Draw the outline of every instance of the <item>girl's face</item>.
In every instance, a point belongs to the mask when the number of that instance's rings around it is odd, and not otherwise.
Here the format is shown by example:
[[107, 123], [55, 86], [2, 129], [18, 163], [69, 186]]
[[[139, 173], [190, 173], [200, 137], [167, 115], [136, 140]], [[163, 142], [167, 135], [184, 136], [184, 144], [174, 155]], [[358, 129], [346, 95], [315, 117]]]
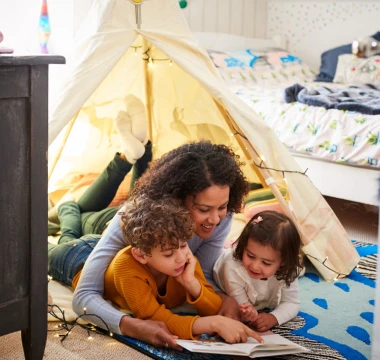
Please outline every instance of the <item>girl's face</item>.
[[151, 271], [153, 275], [158, 274], [163, 274], [175, 277], [181, 275], [184, 270], [189, 257], [191, 255], [191, 251], [188, 246], [187, 242], [180, 242], [178, 249], [161, 249], [161, 245], [152, 249], [150, 256], [145, 255], [146, 265]]
[[264, 246], [260, 244], [251, 238], [247, 241], [247, 245], [243, 252], [242, 263], [245, 268], [250, 276], [255, 279], [266, 279], [274, 275], [277, 271], [281, 264], [281, 256], [280, 252], [274, 249], [270, 246]]
[[227, 206], [229, 199], [230, 189], [228, 185], [223, 186], [213, 185], [194, 196], [195, 195], [188, 195], [185, 200], [185, 207], [190, 213], [196, 225], [195, 233], [202, 239], [206, 239], [210, 237], [215, 228], [219, 223], [227, 214]]

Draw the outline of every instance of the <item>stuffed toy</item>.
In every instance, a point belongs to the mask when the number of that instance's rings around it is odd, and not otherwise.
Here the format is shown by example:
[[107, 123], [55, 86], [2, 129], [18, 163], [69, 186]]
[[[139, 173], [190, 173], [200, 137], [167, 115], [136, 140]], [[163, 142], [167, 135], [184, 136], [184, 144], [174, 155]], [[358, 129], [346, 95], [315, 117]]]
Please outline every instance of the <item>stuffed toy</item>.
[[358, 57], [361, 58], [365, 58], [380, 54], [380, 42], [375, 39], [376, 38], [370, 37], [362, 37], [357, 40], [353, 41], [352, 46], [352, 53]]

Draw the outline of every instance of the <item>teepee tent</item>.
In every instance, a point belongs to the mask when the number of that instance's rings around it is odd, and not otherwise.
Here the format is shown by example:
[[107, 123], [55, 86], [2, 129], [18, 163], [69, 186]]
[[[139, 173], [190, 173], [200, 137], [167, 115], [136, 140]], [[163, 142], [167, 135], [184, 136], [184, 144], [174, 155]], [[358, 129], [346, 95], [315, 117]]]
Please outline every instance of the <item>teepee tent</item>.
[[[326, 280], [331, 281], [350, 273], [357, 264], [359, 257], [343, 228], [329, 206], [270, 128], [263, 122], [259, 116], [232, 93], [224, 83], [205, 51], [192, 35], [182, 14], [176, 0], [158, 0], [134, 1], [141, 6], [141, 28], [136, 24], [135, 7], [132, 0], [95, 1], [77, 36], [70, 69], [67, 79], [52, 106], [49, 122], [49, 193], [68, 187], [79, 174], [100, 173], [120, 147], [118, 136], [113, 126], [113, 119], [120, 110], [126, 110], [124, 99], [130, 93], [144, 101], [149, 122], [149, 137], [152, 141], [155, 158], [184, 143], [204, 139], [232, 146], [246, 163], [243, 171], [249, 180], [270, 187], [286, 214], [294, 219], [302, 236], [303, 250]], [[287, 189], [286, 199], [281, 195], [280, 189]]]

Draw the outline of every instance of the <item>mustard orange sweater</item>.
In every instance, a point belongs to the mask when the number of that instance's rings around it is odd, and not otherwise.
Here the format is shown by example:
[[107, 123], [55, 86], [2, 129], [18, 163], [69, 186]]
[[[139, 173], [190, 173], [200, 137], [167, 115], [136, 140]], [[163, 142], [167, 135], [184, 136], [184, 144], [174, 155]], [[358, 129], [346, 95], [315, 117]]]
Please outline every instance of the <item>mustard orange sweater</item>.
[[105, 274], [105, 281], [104, 298], [111, 301], [122, 309], [130, 309], [136, 318], [163, 321], [166, 325], [171, 333], [178, 336], [182, 339], [193, 339], [192, 328], [193, 323], [198, 316], [182, 316], [172, 313], [169, 309], [179, 306], [186, 300], [196, 308], [199, 315], [204, 316], [216, 315], [219, 310], [222, 303], [221, 299], [214, 291], [212, 286], [206, 281], [198, 260], [195, 269], [195, 276], [199, 281], [202, 288], [199, 296], [195, 301], [192, 297], [181, 284], [176, 281], [174, 277], [168, 276], [165, 295], [161, 296], [158, 291], [155, 279], [147, 267], [134, 259], [131, 253], [131, 247], [129, 246], [118, 253], [110, 264]]

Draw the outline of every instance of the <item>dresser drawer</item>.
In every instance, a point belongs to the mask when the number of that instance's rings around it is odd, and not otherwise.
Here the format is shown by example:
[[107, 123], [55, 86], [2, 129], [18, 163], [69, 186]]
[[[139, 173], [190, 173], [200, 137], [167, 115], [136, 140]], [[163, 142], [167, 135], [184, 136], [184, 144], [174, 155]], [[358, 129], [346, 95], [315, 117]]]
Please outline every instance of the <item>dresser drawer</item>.
[[29, 78], [29, 66], [0, 66], [0, 98], [13, 98], [28, 97], [30, 93]]

